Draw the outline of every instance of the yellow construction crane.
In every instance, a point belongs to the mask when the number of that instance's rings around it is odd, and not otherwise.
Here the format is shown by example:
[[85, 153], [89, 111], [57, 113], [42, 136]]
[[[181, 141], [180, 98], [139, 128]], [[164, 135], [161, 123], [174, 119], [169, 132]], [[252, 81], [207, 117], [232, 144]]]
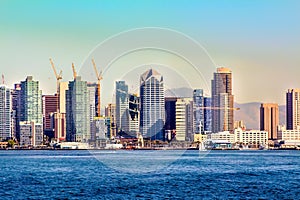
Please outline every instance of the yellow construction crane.
[[74, 80], [76, 79], [77, 75], [75, 68], [74, 63], [72, 63], [72, 67]]
[[[60, 81], [62, 78], [62, 71], [61, 69], [58, 75], [52, 59], [50, 58], [49, 58], [54, 74], [56, 78], [57, 95], [58, 100], [56, 101], [59, 102], [59, 94], [60, 96], [59, 92], [60, 93], [59, 89]], [[59, 112], [59, 103], [57, 103], [57, 112]]]
[[101, 70], [99, 74], [94, 60], [93, 58], [92, 61], [94, 69], [97, 79], [97, 90], [98, 100], [97, 98], [98, 103], [96, 112], [96, 116], [99, 117], [100, 117], [101, 102], [101, 98], [100, 94], [101, 90], [101, 83], [100, 83], [103, 78], [102, 73], [102, 72]]

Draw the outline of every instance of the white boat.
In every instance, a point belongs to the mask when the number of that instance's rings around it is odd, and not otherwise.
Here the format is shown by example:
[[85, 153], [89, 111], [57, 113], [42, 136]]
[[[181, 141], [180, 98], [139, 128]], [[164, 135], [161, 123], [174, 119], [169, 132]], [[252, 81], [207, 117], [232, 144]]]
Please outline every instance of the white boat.
[[199, 144], [199, 151], [207, 151], [207, 149], [205, 147], [204, 143], [202, 142], [200, 143]]

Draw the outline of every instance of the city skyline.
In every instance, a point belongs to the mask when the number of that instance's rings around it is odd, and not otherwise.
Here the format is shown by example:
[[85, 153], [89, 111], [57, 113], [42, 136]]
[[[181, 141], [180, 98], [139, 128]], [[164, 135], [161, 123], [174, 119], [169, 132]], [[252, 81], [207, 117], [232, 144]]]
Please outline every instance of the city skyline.
[[[29, 70], [36, 79], [41, 81], [41, 88], [47, 94], [53, 94], [55, 90], [55, 80], [48, 62], [49, 57], [53, 57], [58, 69], [63, 69], [64, 80], [72, 80], [71, 63], [75, 61], [80, 69], [88, 54], [100, 43], [111, 36], [130, 29], [146, 27], [157, 27], [168, 28], [188, 35], [203, 45], [216, 63], [215, 68], [221, 66], [230, 67], [234, 72], [235, 81], [233, 85], [233, 92], [237, 103], [256, 102], [275, 102], [281, 105], [285, 103], [285, 97], [282, 93], [288, 89], [300, 87], [297, 75], [299, 71], [299, 39], [300, 27], [298, 23], [300, 15], [297, 9], [299, 5], [299, 1], [257, 1], [245, 2], [233, 1], [235, 6], [219, 1], [206, 2], [202, 1], [191, 1], [187, 4], [180, 1], [172, 1], [171, 9], [166, 8], [166, 2], [152, 1], [135, 2], [132, 6], [126, 1], [119, 1], [113, 2], [107, 1], [85, 3], [79, 2], [64, 1], [59, 3], [48, 1], [37, 3], [33, 1], [22, 2], [18, 1], [3, 1], [0, 6], [1, 26], [0, 40], [2, 44], [0, 48], [1, 72], [5, 77], [8, 86], [12, 87], [15, 82], [24, 78]], [[145, 17], [141, 21], [138, 16], [154, 9], [156, 13], [155, 17]], [[126, 16], [122, 19], [112, 17], [116, 14]], [[99, 68], [104, 68], [101, 61], [97, 61]], [[274, 76], [268, 76], [271, 71]], [[118, 7], [113, 5], [118, 2]], [[112, 82], [120, 78], [116, 77]], [[58, 15], [53, 15], [54, 11]]]

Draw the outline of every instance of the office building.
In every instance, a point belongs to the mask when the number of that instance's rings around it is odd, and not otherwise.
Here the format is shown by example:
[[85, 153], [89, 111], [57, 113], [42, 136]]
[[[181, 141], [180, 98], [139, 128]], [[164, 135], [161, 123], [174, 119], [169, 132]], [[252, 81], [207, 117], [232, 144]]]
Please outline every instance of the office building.
[[110, 136], [111, 138], [115, 138], [116, 136], [116, 108], [115, 104], [109, 103], [111, 104], [108, 104], [105, 108], [105, 117], [111, 119], [109, 120], [110, 124]]
[[267, 131], [269, 135], [267, 136], [272, 140], [277, 139], [277, 128], [279, 124], [279, 117], [278, 104], [270, 103], [262, 103], [260, 109], [260, 130], [263, 131]]
[[117, 131], [123, 131], [127, 133], [129, 133], [129, 104], [128, 85], [124, 82], [126, 81], [117, 81], [116, 84], [116, 121]]
[[20, 121], [33, 122], [37, 124], [43, 124], [42, 100], [42, 92], [39, 88], [39, 83], [38, 81], [34, 81], [32, 76], [28, 76], [25, 81], [21, 81], [21, 90], [20, 117]]
[[153, 69], [150, 69], [141, 75], [140, 80], [140, 127], [141, 125], [140, 131], [144, 138], [150, 138], [154, 140], [164, 140], [164, 134], [165, 112], [164, 93], [164, 89], [163, 76]]
[[242, 128], [238, 128], [234, 130], [235, 140], [235, 142], [240, 144], [247, 145], [251, 145], [257, 147], [264, 146], [268, 145], [268, 132], [263, 130], [264, 131], [258, 130], [243, 130]]
[[218, 68], [216, 73], [214, 73], [214, 77], [212, 81], [212, 108], [213, 106], [212, 113], [212, 132], [228, 131], [233, 132], [234, 120], [234, 114], [233, 110], [234, 102], [234, 97], [232, 94], [232, 73], [230, 69], [221, 67], [222, 68]]
[[140, 117], [139, 110], [140, 98], [135, 94], [129, 94], [129, 133], [132, 137], [133, 136], [137, 137], [137, 135], [139, 132], [139, 115]]
[[50, 131], [48, 130], [54, 131], [54, 124], [51, 122], [53, 122], [52, 117], [57, 110], [58, 106], [58, 98], [56, 94], [54, 95], [44, 95], [42, 96], [43, 112], [43, 127], [45, 132], [45, 130]]
[[204, 133], [211, 133], [212, 131], [212, 108], [211, 110], [212, 103], [212, 99], [209, 97], [204, 97], [204, 108], [203, 112], [204, 118], [204, 125], [203, 127]]
[[21, 121], [20, 124], [20, 146], [23, 147], [34, 146], [38, 146], [43, 144], [43, 125], [41, 124], [36, 123], [33, 121]]
[[192, 98], [178, 98], [176, 102], [176, 112], [175, 116], [176, 120], [176, 140], [179, 141], [193, 141], [193, 103]]
[[287, 130], [296, 130], [300, 125], [300, 89], [289, 89], [286, 94], [286, 126]]
[[12, 137], [11, 133], [12, 129], [11, 112], [11, 92], [9, 88], [3, 85], [1, 85], [0, 88], [0, 142], [6, 140], [10, 139]]
[[87, 86], [88, 93], [89, 99], [89, 110], [90, 126], [90, 130], [91, 140], [94, 141], [95, 141], [96, 137], [96, 126], [95, 122], [96, 112], [97, 111], [96, 106], [96, 97], [97, 89], [98, 85], [95, 83], [88, 83]]
[[77, 76], [74, 80], [69, 82], [68, 90], [66, 92], [66, 131], [67, 141], [74, 142], [89, 142], [90, 138], [91, 138], [90, 133], [90, 115], [89, 98], [89, 94], [87, 88], [87, 81], [82, 81], [80, 76]]
[[193, 92], [193, 100], [194, 118], [194, 133], [196, 134], [200, 134], [204, 132], [204, 127], [203, 129], [204, 123], [204, 103], [203, 90], [201, 89], [195, 89]]
[[20, 131], [19, 124], [20, 120], [21, 104], [21, 84], [15, 84], [11, 94], [12, 96], [12, 137], [18, 141], [20, 141]]

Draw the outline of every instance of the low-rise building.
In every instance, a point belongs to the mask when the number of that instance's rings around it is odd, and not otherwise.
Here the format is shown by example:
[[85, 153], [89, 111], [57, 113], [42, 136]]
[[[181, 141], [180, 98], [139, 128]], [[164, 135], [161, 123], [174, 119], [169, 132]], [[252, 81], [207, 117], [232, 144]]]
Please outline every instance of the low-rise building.
[[243, 128], [238, 128], [234, 130], [235, 142], [236, 143], [238, 143], [246, 145], [262, 145], [264, 146], [268, 144], [268, 133], [267, 131], [253, 130], [247, 130], [245, 131], [241, 129]]
[[207, 139], [214, 140], [220, 140], [229, 142], [233, 144], [234, 142], [235, 144], [235, 135], [231, 133], [228, 131], [225, 131], [221, 132], [208, 134]]

